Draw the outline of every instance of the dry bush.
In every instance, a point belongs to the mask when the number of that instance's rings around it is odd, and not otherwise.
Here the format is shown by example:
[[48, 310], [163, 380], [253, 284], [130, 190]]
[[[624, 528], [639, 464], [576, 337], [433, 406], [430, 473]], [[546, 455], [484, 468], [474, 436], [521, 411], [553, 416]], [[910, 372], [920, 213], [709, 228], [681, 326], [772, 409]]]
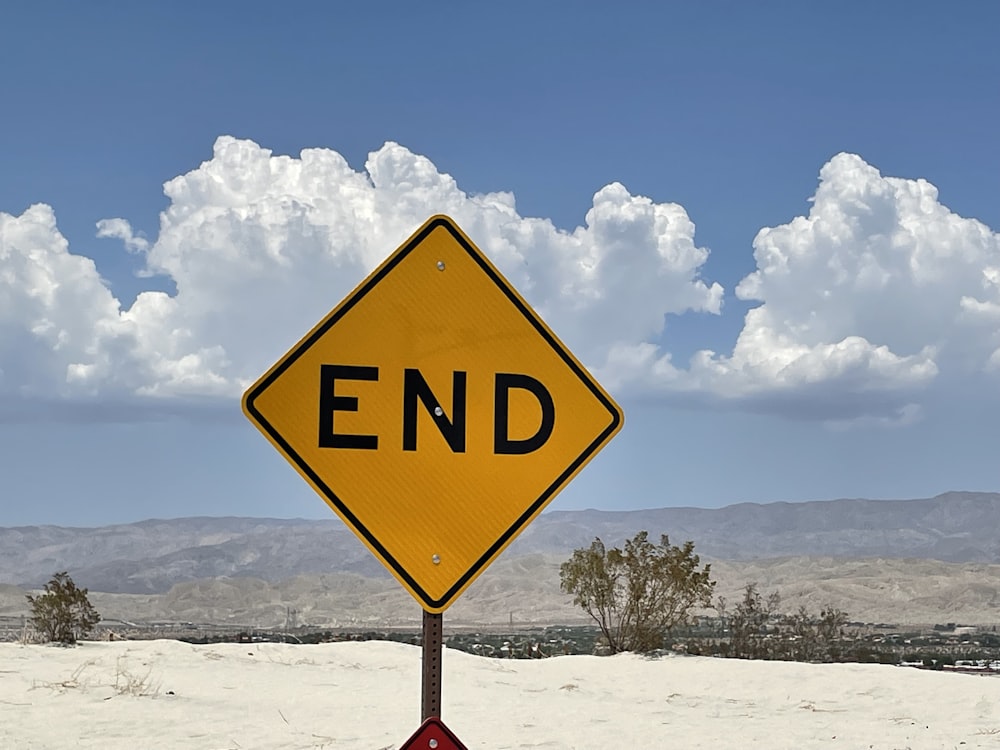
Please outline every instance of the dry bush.
[[115, 680], [113, 686], [115, 692], [119, 695], [141, 696], [154, 697], [159, 694], [161, 684], [159, 679], [154, 679], [152, 665], [146, 665], [145, 671], [134, 672], [129, 669], [126, 655], [120, 655], [116, 661]]
[[[153, 676], [153, 665], [144, 665], [144, 670], [134, 671], [129, 667], [127, 655], [123, 654], [116, 658], [113, 679], [105, 682], [92, 674], [94, 667], [98, 665], [96, 659], [85, 661], [75, 668], [68, 678], [60, 681], [33, 681], [31, 690], [43, 688], [55, 690], [61, 693], [73, 689], [85, 690], [109, 686], [117, 696], [154, 697], [160, 693], [161, 681]], [[89, 669], [92, 673], [84, 680], [84, 675]]]

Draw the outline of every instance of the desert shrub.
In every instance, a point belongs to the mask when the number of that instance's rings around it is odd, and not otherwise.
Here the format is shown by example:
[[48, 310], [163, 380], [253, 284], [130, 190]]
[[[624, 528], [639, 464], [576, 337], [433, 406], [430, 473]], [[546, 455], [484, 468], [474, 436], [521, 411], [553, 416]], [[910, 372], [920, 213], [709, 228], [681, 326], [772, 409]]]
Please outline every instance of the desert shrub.
[[824, 607], [817, 615], [808, 612], [803, 605], [794, 614], [780, 614], [778, 610], [781, 600], [777, 591], [764, 596], [760, 593], [755, 582], [746, 583], [741, 599], [732, 607], [721, 596], [715, 605], [724, 629], [722, 634], [728, 639], [728, 646], [722, 643], [718, 651], [721, 655], [737, 658], [758, 659], [781, 659], [812, 662], [838, 661], [844, 656], [842, 652], [843, 630], [848, 620], [847, 614], [831, 606]]
[[768, 658], [771, 645], [766, 637], [769, 623], [780, 602], [778, 593], [772, 593], [765, 598], [759, 593], [756, 583], [748, 583], [745, 587], [743, 596], [730, 611], [727, 603], [721, 596], [715, 607], [728, 628], [729, 634], [729, 647], [727, 655], [736, 658]]
[[30, 623], [47, 641], [72, 644], [89, 634], [101, 618], [88, 599], [88, 589], [77, 587], [66, 571], [56, 573], [44, 587], [44, 593], [37, 596], [26, 595], [31, 611]]
[[611, 653], [626, 651], [644, 652], [660, 648], [669, 630], [686, 621], [691, 610], [696, 607], [709, 605], [715, 584], [710, 578], [710, 565], [701, 566], [691, 541], [679, 547], [670, 544], [667, 536], [663, 535], [659, 544], [649, 542], [647, 531], [641, 531], [624, 544], [624, 550], [617, 548], [607, 549], [599, 537], [588, 547], [575, 550], [571, 558], [561, 565], [560, 574], [562, 590], [574, 595], [574, 601], [597, 623]]

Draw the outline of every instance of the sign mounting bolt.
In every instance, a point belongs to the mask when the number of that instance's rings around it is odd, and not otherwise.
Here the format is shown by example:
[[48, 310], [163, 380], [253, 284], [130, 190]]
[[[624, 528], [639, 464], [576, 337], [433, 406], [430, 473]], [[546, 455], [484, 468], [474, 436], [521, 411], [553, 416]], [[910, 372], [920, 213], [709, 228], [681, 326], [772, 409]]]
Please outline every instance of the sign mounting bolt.
[[438, 747], [438, 743], [437, 739], [433, 738], [431, 738], [428, 743], [429, 748], [436, 748]]
[[444, 271], [446, 266], [444, 260], [441, 260], [437, 261], [436, 266], [439, 271]]
[[437, 565], [440, 564], [441, 560], [440, 556], [437, 554], [433, 554], [431, 559], [432, 559], [433, 564]]

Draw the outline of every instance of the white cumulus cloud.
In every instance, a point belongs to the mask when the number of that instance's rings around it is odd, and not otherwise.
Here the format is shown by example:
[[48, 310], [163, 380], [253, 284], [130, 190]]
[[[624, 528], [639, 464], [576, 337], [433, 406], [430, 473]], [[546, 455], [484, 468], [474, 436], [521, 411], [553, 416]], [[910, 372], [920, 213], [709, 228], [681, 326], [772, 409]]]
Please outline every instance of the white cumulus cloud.
[[53, 211], [46, 205], [33, 205], [17, 218], [0, 212], [0, 393], [7, 399], [52, 401], [77, 396], [85, 398], [95, 396], [99, 384], [107, 384], [115, 379], [115, 368], [109, 360], [114, 351], [109, 342], [129, 336], [121, 320], [118, 302], [101, 280], [91, 259], [69, 253], [67, 240], [58, 232]]
[[125, 220], [120, 218], [104, 219], [97, 222], [97, 230], [96, 237], [101, 238], [113, 238], [121, 240], [128, 250], [134, 252], [145, 252], [149, 247], [149, 241], [140, 235], [134, 234], [131, 225]]
[[937, 189], [927, 181], [885, 177], [856, 155], [840, 154], [823, 167], [809, 214], [781, 226], [760, 230], [753, 244], [757, 268], [736, 286], [737, 298], [763, 303], [749, 311], [734, 350], [726, 355], [704, 350], [693, 358], [684, 386], [731, 399], [840, 420], [863, 416], [913, 421], [917, 395], [944, 374], [959, 378], [985, 369], [998, 359], [1000, 308], [1000, 237], [982, 222], [956, 215], [939, 202]]
[[694, 227], [683, 208], [632, 195], [618, 183], [597, 192], [584, 224], [571, 232], [556, 229], [548, 220], [520, 217], [511, 194], [469, 195], [429, 160], [391, 142], [370, 155], [363, 171], [354, 171], [339, 153], [325, 149], [304, 150], [298, 158], [278, 156], [250, 141], [220, 137], [210, 161], [164, 185], [169, 201], [155, 243], [136, 236], [125, 219], [102, 220], [97, 235], [122, 239], [128, 250], [144, 252], [147, 274], [164, 274], [173, 280], [177, 293], [144, 292], [125, 310], [100, 279], [91, 260], [70, 253], [50, 208], [36, 205], [19, 217], [0, 214], [0, 356], [0, 415], [16, 410], [33, 399], [73, 402], [100, 399], [124, 403], [232, 399], [430, 215], [445, 212], [457, 220], [585, 363], [619, 383], [637, 379], [617, 369], [647, 366], [635, 355], [662, 332], [664, 315], [692, 310], [719, 313], [724, 290], [698, 276], [709, 252], [694, 244]]
[[809, 214], [759, 232], [753, 244], [756, 267], [735, 289], [736, 297], [753, 303], [732, 352], [699, 351], [685, 368], [670, 355], [664, 316], [693, 312], [720, 314], [724, 290], [700, 276], [709, 251], [696, 245], [694, 224], [681, 206], [633, 195], [618, 182], [598, 190], [581, 226], [565, 232], [543, 218], [522, 217], [511, 193], [468, 194], [428, 159], [391, 142], [371, 154], [360, 171], [331, 149], [307, 149], [297, 157], [275, 155], [251, 141], [220, 137], [210, 160], [165, 184], [168, 201], [155, 242], [135, 234], [125, 218], [98, 222], [97, 236], [119, 239], [145, 260], [144, 274], [169, 276], [177, 293], [143, 292], [127, 310], [116, 299], [90, 259], [71, 253], [50, 207], [36, 204], [19, 216], [0, 213], [0, 419], [78, 410], [122, 407], [134, 414], [233, 403], [241, 391], [432, 213], [449, 213], [602, 381], [614, 391], [727, 404], [836, 424], [908, 424], [919, 417], [920, 405], [940, 382], [989, 382], [1000, 369], [1000, 238], [990, 227], [949, 211], [928, 181], [885, 177], [857, 156], [842, 153], [823, 166]]

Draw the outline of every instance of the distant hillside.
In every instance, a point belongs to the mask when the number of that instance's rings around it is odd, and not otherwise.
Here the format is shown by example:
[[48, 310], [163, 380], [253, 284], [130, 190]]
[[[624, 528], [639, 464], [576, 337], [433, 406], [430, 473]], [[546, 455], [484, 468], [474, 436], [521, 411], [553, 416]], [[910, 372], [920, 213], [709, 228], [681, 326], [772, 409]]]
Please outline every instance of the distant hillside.
[[[700, 556], [722, 560], [745, 561], [808, 555], [841, 558], [918, 558], [967, 563], [1000, 563], [1000, 494], [953, 492], [928, 499], [895, 501], [843, 500], [797, 503], [741, 504], [719, 509], [673, 508], [637, 511], [555, 511], [546, 513], [530, 525], [505, 555], [506, 559], [528, 554], [564, 556], [598, 536], [610, 544], [616, 544], [643, 528], [654, 537], [666, 532], [674, 543], [692, 539]], [[351, 574], [384, 579], [389, 575], [338, 518], [320, 521], [232, 518], [194, 518], [159, 520], [99, 528], [69, 528], [49, 526], [0, 528], [0, 583], [38, 588], [57, 570], [69, 569], [78, 584], [103, 593], [163, 594], [176, 584], [223, 576], [253, 578], [272, 583], [307, 574]]]
[[[992, 626], [1000, 623], [1000, 565], [908, 559], [852, 560], [828, 557], [797, 557], [743, 562], [713, 561], [712, 576], [718, 583], [715, 593], [735, 603], [747, 582], [756, 582], [762, 592], [779, 592], [782, 612], [795, 612], [801, 605], [813, 612], [830, 605], [848, 613], [851, 619], [866, 622], [925, 624], [954, 622]], [[299, 575], [280, 582], [268, 582], [255, 577], [219, 578], [179, 583], [162, 595], [91, 593], [91, 600], [106, 620], [131, 622], [206, 623], [236, 627], [282, 627], [293, 612], [296, 624], [319, 627], [367, 629], [387, 627], [420, 628], [421, 609], [409, 594], [393, 580], [346, 573]], [[559, 587], [559, 567], [564, 555], [501, 556], [446, 612], [447, 627], [504, 628], [510, 626], [588, 623], [588, 618]], [[17, 625], [28, 610], [23, 590], [0, 583], [0, 624]]]
[[527, 529], [518, 542], [520, 552], [566, 551], [586, 543], [596, 535], [616, 544], [643, 528], [654, 534], [667, 533], [674, 542], [693, 539], [700, 554], [718, 559], [745, 560], [802, 555], [815, 555], [854, 558], [873, 557], [933, 559], [952, 562], [1000, 562], [1000, 493], [949, 492], [929, 499], [887, 501], [883, 500], [847, 499], [793, 503], [739, 504], [719, 509], [675, 508], [622, 512], [602, 511], [552, 511]]

